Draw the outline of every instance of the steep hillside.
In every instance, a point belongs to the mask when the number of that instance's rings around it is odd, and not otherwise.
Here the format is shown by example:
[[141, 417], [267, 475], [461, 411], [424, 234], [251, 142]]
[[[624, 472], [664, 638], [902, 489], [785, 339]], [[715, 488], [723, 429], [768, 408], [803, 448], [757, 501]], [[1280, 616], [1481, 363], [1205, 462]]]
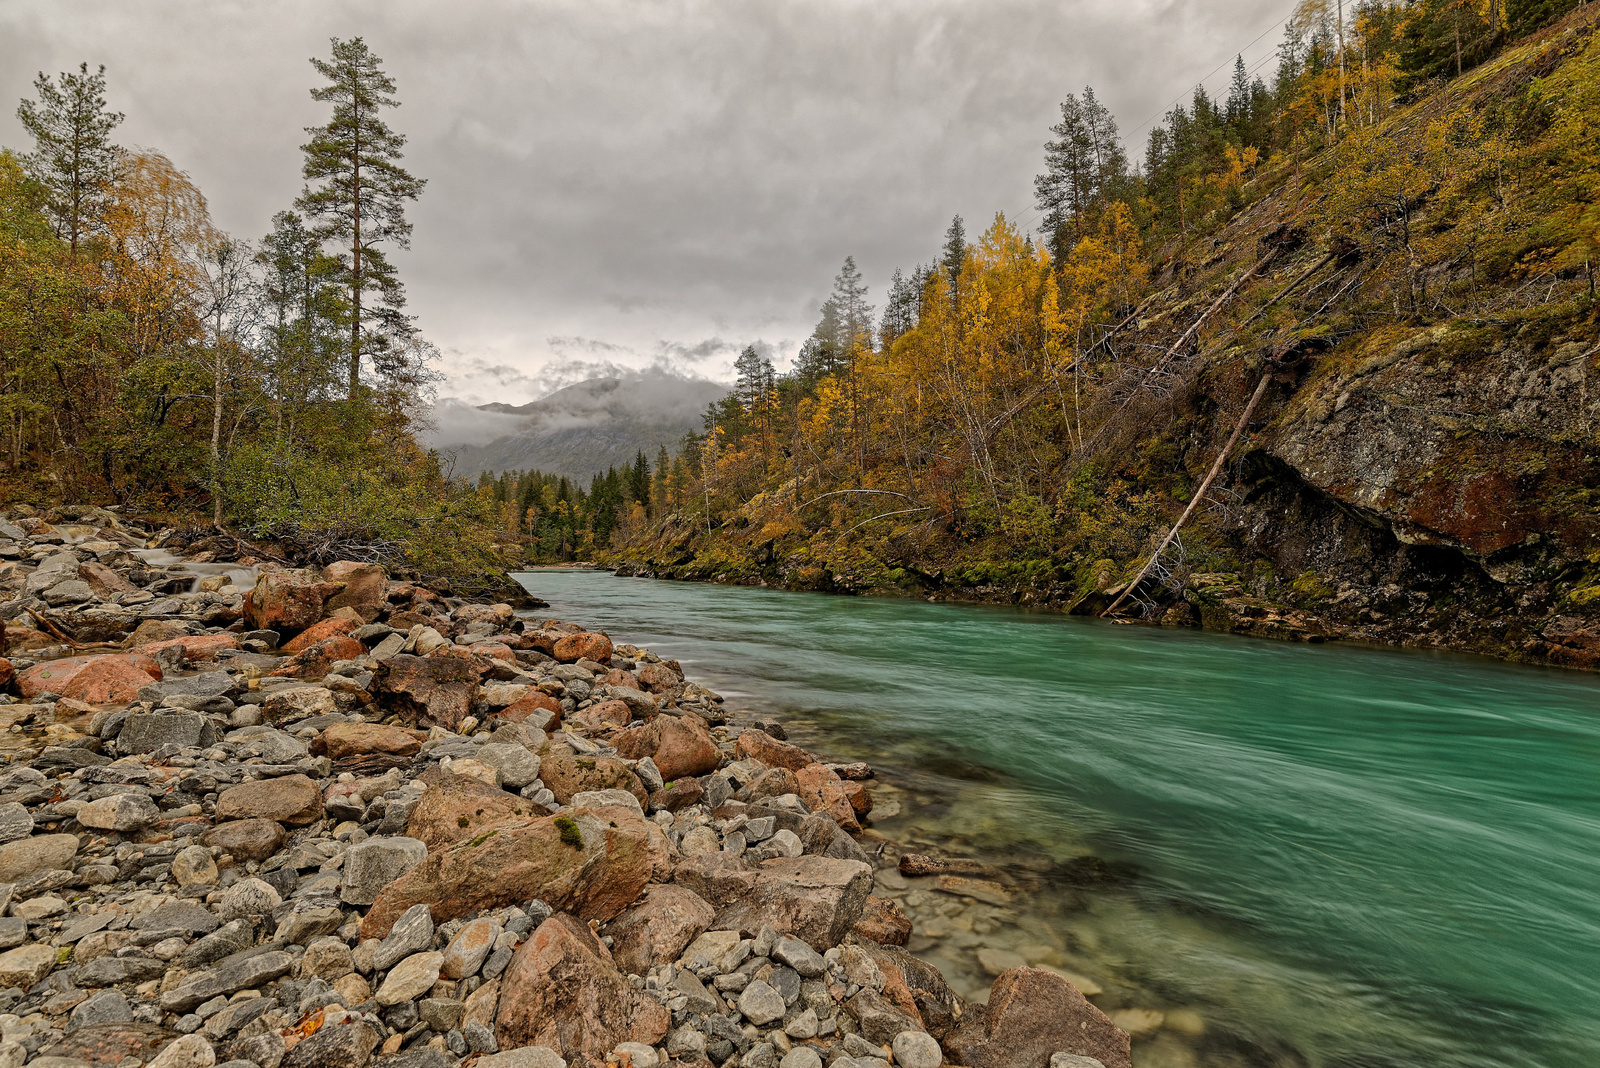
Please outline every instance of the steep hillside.
[[[1133, 311], [1065, 371], [1049, 368], [968, 425], [901, 482], [842, 477], [833, 488], [807, 472], [748, 496], [715, 524], [681, 510], [617, 554], [640, 572], [850, 591], [873, 590], [1012, 601], [1077, 612], [1102, 612], [1120, 595], [1185, 508], [1246, 412], [1244, 434], [1193, 516], [1125, 603], [1132, 617], [1308, 640], [1343, 638], [1462, 649], [1585, 667], [1600, 666], [1600, 391], [1590, 388], [1600, 365], [1593, 268], [1600, 243], [1600, 56], [1592, 11], [1586, 9], [1327, 148], [1276, 159], [1244, 183], [1222, 224], [1149, 250], [1150, 279]], [[1003, 481], [1007, 434], [1029, 453], [1033, 482]], [[939, 371], [922, 379], [944, 409], [982, 396], [976, 386], [941, 394]], [[986, 495], [996, 502], [987, 526], [973, 520]], [[998, 288], [977, 322], [988, 324], [1005, 291]], [[891, 353], [901, 365], [918, 351], [901, 343]], [[991, 360], [962, 382], [1000, 373]], [[857, 444], [853, 470], [871, 472]]]
[[481, 446], [444, 444], [440, 451], [453, 458], [456, 475], [473, 479], [483, 471], [536, 470], [586, 480], [595, 473], [631, 464], [640, 451], [653, 458], [661, 446], [675, 447], [685, 434], [698, 430], [705, 407], [726, 393], [726, 386], [701, 379], [689, 379], [662, 373], [646, 373], [636, 377], [591, 379], [560, 389], [538, 400], [515, 406], [497, 402], [481, 406], [484, 411], [525, 418], [520, 430]]

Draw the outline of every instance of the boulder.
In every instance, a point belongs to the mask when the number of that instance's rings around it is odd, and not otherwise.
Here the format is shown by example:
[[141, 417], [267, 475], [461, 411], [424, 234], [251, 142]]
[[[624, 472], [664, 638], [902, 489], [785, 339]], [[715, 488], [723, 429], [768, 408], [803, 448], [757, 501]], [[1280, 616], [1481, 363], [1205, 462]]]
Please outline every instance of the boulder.
[[617, 966], [627, 974], [644, 975], [655, 965], [678, 959], [690, 942], [706, 931], [715, 918], [716, 912], [709, 903], [684, 886], [668, 884], [653, 884], [648, 887], [643, 898], [607, 924], [604, 933], [615, 940], [610, 950]]
[[633, 811], [621, 808], [575, 809], [554, 817], [506, 820], [489, 826], [471, 838], [437, 851], [382, 891], [363, 922], [362, 937], [382, 937], [400, 915], [416, 903], [429, 903], [434, 919], [441, 922], [475, 911], [485, 911], [538, 898], [558, 910], [570, 910], [582, 920], [609, 921], [640, 894], [654, 869], [649, 825]]
[[[817, 856], [768, 859], [748, 878], [724, 879], [717, 892], [722, 901], [712, 900], [720, 908], [714, 925], [717, 929], [742, 931], [753, 937], [765, 925], [782, 935], [790, 935], [820, 950], [837, 946], [860, 918], [873, 880], [871, 866], [862, 862]], [[680, 875], [676, 881], [686, 883]]]
[[230, 820], [267, 819], [298, 826], [312, 823], [322, 817], [321, 795], [316, 782], [301, 774], [296, 774], [246, 783], [223, 791], [216, 802], [215, 818], [219, 823]]
[[309, 717], [330, 714], [337, 711], [337, 704], [331, 691], [321, 685], [302, 685], [298, 686], [282, 686], [273, 690], [261, 704], [262, 713], [267, 722], [274, 724], [285, 724]]
[[324, 567], [321, 574], [325, 581], [344, 584], [342, 589], [324, 602], [324, 612], [331, 613], [347, 607], [365, 623], [373, 623], [385, 608], [389, 581], [384, 570], [380, 565], [345, 561], [336, 561]]
[[310, 747], [313, 755], [325, 755], [335, 761], [373, 754], [406, 757], [418, 755], [425, 734], [387, 725], [361, 722], [332, 724], [317, 735]]
[[383, 662], [374, 684], [374, 694], [384, 711], [398, 715], [413, 726], [428, 727], [436, 725], [455, 731], [470, 713], [481, 671], [473, 660], [450, 657], [423, 657], [401, 654]]
[[72, 834], [46, 834], [24, 838], [0, 845], [0, 883], [14, 883], [38, 872], [69, 869], [80, 845], [78, 837]]
[[637, 989], [617, 969], [607, 949], [582, 922], [562, 913], [549, 917], [517, 951], [507, 969], [496, 1019], [495, 1035], [500, 1048], [542, 1046], [560, 1050], [569, 1061], [598, 1066], [617, 1045], [628, 1041], [657, 1045], [668, 1032], [671, 1018], [663, 1005]]
[[81, 561], [78, 566], [78, 576], [89, 585], [94, 595], [101, 599], [108, 599], [115, 594], [135, 592], [137, 588], [125, 578], [106, 566], [94, 561]]
[[563, 663], [574, 663], [585, 658], [603, 664], [609, 661], [612, 653], [612, 644], [609, 638], [603, 634], [595, 632], [578, 632], [560, 637], [553, 646], [550, 654]]
[[374, 996], [379, 1005], [386, 1007], [417, 998], [431, 989], [440, 977], [444, 954], [437, 952], [421, 952], [405, 958], [390, 970]]
[[943, 1039], [944, 1050], [954, 1062], [974, 1068], [1048, 1068], [1052, 1055], [1058, 1052], [1097, 1059], [1107, 1068], [1132, 1068], [1129, 1034], [1119, 1029], [1063, 977], [1043, 969], [1020, 967], [1003, 972], [994, 982], [986, 1008], [970, 1007], [960, 1027]]
[[406, 828], [408, 837], [421, 841], [430, 853], [447, 849], [458, 842], [475, 837], [486, 829], [511, 819], [541, 817], [549, 814], [543, 807], [472, 777], [443, 773], [435, 784], [429, 786], [410, 813]]
[[843, 782], [833, 771], [819, 763], [812, 763], [795, 772], [798, 794], [812, 812], [825, 814], [832, 819], [840, 828], [853, 835], [859, 835], [861, 828]]
[[[139, 687], [161, 678], [161, 670], [152, 658], [135, 654], [110, 654], [98, 656], [76, 656], [40, 663], [19, 673], [16, 679], [17, 688], [23, 696], [31, 698], [43, 693], [53, 693], [64, 696], [77, 675], [92, 665], [113, 662], [129, 665], [147, 676], [139, 680]], [[129, 701], [136, 699], [137, 691], [135, 686], [134, 696]]]
[[569, 804], [574, 795], [581, 792], [609, 789], [621, 789], [633, 794], [642, 806], [649, 798], [642, 784], [632, 770], [616, 758], [553, 754], [542, 759], [540, 777], [560, 803]]
[[319, 679], [328, 674], [335, 663], [358, 658], [366, 654], [366, 646], [359, 641], [346, 635], [336, 635], [321, 640], [303, 648], [281, 667], [271, 673], [276, 677]]
[[851, 929], [859, 939], [872, 941], [882, 945], [903, 946], [909, 939], [914, 926], [895, 900], [868, 895], [861, 916]]
[[96, 830], [121, 834], [129, 834], [139, 830], [160, 818], [160, 811], [147, 794], [119, 793], [88, 802], [79, 809], [76, 818], [81, 825]]
[[125, 755], [147, 753], [169, 744], [187, 748], [208, 746], [216, 742], [216, 734], [207, 717], [201, 713], [172, 710], [163, 710], [149, 713], [135, 712], [128, 714], [116, 739], [117, 751]]
[[252, 629], [270, 629], [283, 634], [296, 634], [323, 618], [325, 600], [344, 589], [343, 583], [325, 581], [314, 572], [302, 570], [260, 573], [255, 585], [245, 597], [244, 611], [247, 622]]
[[341, 899], [347, 904], [366, 906], [374, 902], [382, 889], [426, 858], [427, 846], [416, 838], [396, 836], [380, 836], [370, 838], [351, 846], [345, 851], [342, 872]]
[[51, 946], [33, 943], [0, 953], [0, 987], [20, 987], [25, 989], [33, 986], [50, 973], [56, 962], [56, 952]]
[[450, 979], [459, 979], [476, 974], [486, 958], [493, 949], [501, 930], [500, 924], [492, 918], [484, 917], [469, 922], [459, 930], [446, 947], [441, 972], [444, 977]]
[[721, 761], [721, 753], [710, 735], [708, 726], [698, 716], [686, 715], [681, 717], [659, 716], [646, 725], [621, 732], [612, 741], [619, 754], [630, 759], [652, 758], [664, 779], [669, 781], [688, 776], [697, 776], [716, 769]]
[[516, 744], [490, 743], [478, 748], [476, 759], [499, 771], [501, 785], [511, 789], [520, 789], [532, 783], [539, 778], [541, 769], [541, 758], [522, 745]]
[[491, 714], [491, 723], [529, 723], [542, 730], [550, 730], [560, 722], [563, 712], [560, 703], [550, 695], [535, 689], [528, 692], [509, 705]]
[[62, 696], [92, 704], [130, 704], [138, 699], [141, 688], [151, 683], [153, 676], [122, 657], [105, 657], [97, 659], [76, 673], [66, 687], [60, 691]]
[[796, 772], [812, 764], [818, 763], [815, 757], [802, 748], [774, 738], [763, 730], [747, 729], [739, 734], [736, 744], [737, 753], [742, 757], [754, 759], [770, 767], [782, 767]]
[[639, 681], [647, 691], [657, 694], [670, 694], [682, 687], [684, 681], [680, 675], [664, 664], [658, 663], [646, 663], [637, 666], [635, 673]]
[[361, 625], [356, 621], [346, 618], [327, 618], [313, 624], [282, 646], [282, 652], [290, 654], [298, 654], [324, 640], [347, 635]]
[[368, 1063], [374, 1049], [382, 1039], [382, 1035], [375, 1024], [357, 1015], [341, 1014], [337, 1022], [327, 1023], [285, 1053], [277, 1068], [364, 1068]]
[[280, 850], [286, 839], [284, 829], [276, 820], [253, 818], [223, 823], [204, 832], [199, 839], [204, 846], [219, 848], [239, 861], [265, 860]]

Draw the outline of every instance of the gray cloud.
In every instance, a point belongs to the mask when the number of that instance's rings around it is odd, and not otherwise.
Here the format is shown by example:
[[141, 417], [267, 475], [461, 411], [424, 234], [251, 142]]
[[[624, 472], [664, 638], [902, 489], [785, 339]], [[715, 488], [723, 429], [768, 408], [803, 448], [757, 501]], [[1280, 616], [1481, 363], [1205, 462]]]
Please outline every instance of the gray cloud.
[[[759, 340], [781, 365], [808, 333], [843, 256], [855, 254], [880, 305], [890, 271], [933, 258], [950, 217], [960, 212], [975, 235], [1000, 211], [1032, 226], [1031, 181], [1061, 97], [1092, 83], [1141, 150], [1141, 124], [1221, 63], [1209, 85], [1222, 86], [1232, 54], [1288, 15], [1284, 0], [875, 0], [481, 0], [469, 5], [419, 0], [288, 0], [252, 5], [180, 0], [12, 0], [0, 6], [0, 103], [31, 94], [33, 72], [105, 62], [112, 106], [128, 114], [120, 139], [165, 150], [207, 193], [217, 223], [235, 234], [258, 236], [298, 192], [302, 128], [323, 120], [307, 56], [325, 54], [329, 36], [364, 35], [397, 82], [403, 107], [389, 118], [409, 139], [407, 164], [430, 185], [414, 211], [414, 250], [396, 257], [424, 331], [445, 350], [446, 393], [517, 402], [548, 392], [578, 360], [622, 367], [688, 368], [723, 379], [742, 345]], [[0, 143], [20, 147], [26, 139], [8, 104], [0, 110]], [[1271, 32], [1245, 54], [1250, 62], [1272, 50]]]

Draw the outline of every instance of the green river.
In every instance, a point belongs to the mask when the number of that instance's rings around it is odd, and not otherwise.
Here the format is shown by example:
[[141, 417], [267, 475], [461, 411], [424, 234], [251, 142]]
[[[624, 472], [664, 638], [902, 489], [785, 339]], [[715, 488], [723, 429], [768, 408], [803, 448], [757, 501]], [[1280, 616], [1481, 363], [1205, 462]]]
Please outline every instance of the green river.
[[918, 928], [910, 948], [942, 967], [961, 993], [982, 997], [995, 966], [1022, 959], [1078, 976], [1096, 1003], [1134, 1031], [1138, 1068], [1249, 1066], [1591, 1068], [1600, 1064], [1600, 678], [1457, 656], [1334, 645], [1305, 646], [1089, 621], [1013, 610], [629, 579], [596, 572], [536, 571], [521, 577], [554, 615], [680, 660], [689, 677], [725, 695], [728, 708], [773, 714], [796, 740], [838, 760], [870, 760], [878, 770], [873, 830], [911, 848], [938, 848], [1002, 865], [1027, 889], [1008, 904], [973, 905], [881, 872], [879, 892], [897, 895]]

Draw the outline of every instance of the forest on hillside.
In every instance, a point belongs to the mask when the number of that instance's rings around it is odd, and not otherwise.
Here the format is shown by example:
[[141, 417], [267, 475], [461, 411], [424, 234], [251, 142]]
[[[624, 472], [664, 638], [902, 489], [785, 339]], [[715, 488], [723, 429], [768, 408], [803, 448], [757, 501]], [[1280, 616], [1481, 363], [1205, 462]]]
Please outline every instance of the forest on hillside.
[[[1594, 262], [1600, 258], [1600, 54], [1592, 45], [1593, 13], [1577, 3], [1428, 0], [1341, 5], [1313, 0], [1300, 6], [1278, 49], [1270, 79], [1238, 62], [1224, 97], [1198, 90], [1150, 132], [1142, 159], [1128, 158], [1114, 119], [1089, 88], [1064, 100], [1036, 181], [1039, 233], [999, 216], [976, 234], [955, 218], [936, 257], [898, 272], [879, 310], [848, 257], [793, 368], [781, 374], [752, 347], [739, 360], [737, 385], [675, 453], [598, 480], [592, 493], [526, 472], [484, 482], [479, 492], [550, 559], [599, 556], [663, 573], [839, 589], [918, 587], [931, 571], [942, 584], [1024, 583], [1040, 575], [1084, 589], [1133, 572], [1187, 502], [1249, 398], [1249, 385], [1222, 400], [1197, 396], [1196, 382], [1237, 371], [1253, 386], [1264, 361], [1311, 353], [1324, 362], [1379, 335], [1442, 323], [1538, 324], [1546, 337], [1594, 330]], [[1235, 570], [1243, 564], [1210, 515], [1200, 515], [1184, 551], [1191, 571]], [[1276, 236], [1236, 252], [1234, 235], [1266, 212]], [[1246, 489], [1231, 470], [1214, 490], [1217, 511]]]

